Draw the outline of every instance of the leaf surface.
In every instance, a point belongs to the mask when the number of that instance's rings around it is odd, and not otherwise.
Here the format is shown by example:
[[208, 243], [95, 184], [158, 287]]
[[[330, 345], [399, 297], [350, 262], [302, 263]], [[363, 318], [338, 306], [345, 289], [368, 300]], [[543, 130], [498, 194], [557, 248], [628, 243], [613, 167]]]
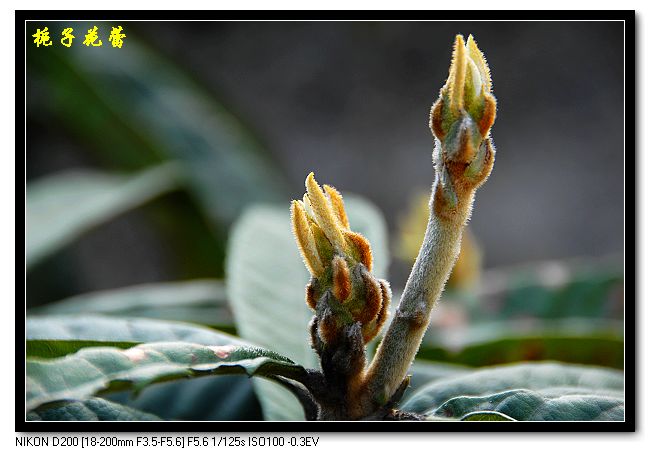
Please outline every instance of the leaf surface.
[[202, 326], [180, 322], [139, 318], [126, 318], [105, 316], [94, 314], [81, 314], [83, 315], [49, 316], [28, 316], [26, 322], [26, 340], [55, 341], [89, 341], [114, 343], [118, 342], [137, 343], [170, 341], [189, 342], [207, 345], [252, 345], [237, 337]]
[[[128, 319], [95, 315], [71, 316], [36, 316], [27, 318], [27, 357], [53, 358], [72, 353], [89, 346], [116, 346], [120, 348], [129, 348], [140, 343], [158, 341], [179, 341], [194, 342], [208, 345], [247, 344], [239, 339], [204, 327], [177, 322], [143, 319]], [[194, 420], [261, 420], [261, 411], [253, 390], [251, 380], [235, 376], [225, 376], [218, 378], [197, 379], [172, 381], [150, 386], [145, 389], [134, 399], [130, 390], [108, 394], [105, 396], [117, 403], [154, 414], [165, 419]]]
[[603, 368], [555, 363], [525, 363], [483, 369], [437, 380], [422, 387], [402, 402], [402, 409], [434, 417], [446, 417], [458, 419], [477, 411], [493, 411], [520, 420], [624, 420], [624, 384], [622, 372]]
[[152, 383], [182, 378], [218, 374], [239, 374], [267, 376], [280, 375], [287, 377], [297, 377], [304, 374], [304, 369], [283, 356], [271, 351], [253, 347], [230, 345], [210, 346], [177, 342], [145, 343], [125, 350], [112, 347], [100, 347], [84, 348], [73, 354], [50, 360], [28, 360], [26, 365], [27, 381], [27, 412], [45, 403], [67, 400], [83, 400], [107, 390], [115, 388], [141, 390]]
[[406, 391], [404, 397], [406, 397], [423, 386], [440, 379], [473, 371], [474, 369], [465, 366], [441, 362], [435, 362], [417, 359], [413, 363], [408, 371], [408, 375], [411, 375], [409, 386]]
[[152, 414], [148, 413], [97, 397], [94, 397], [83, 401], [72, 401], [56, 403], [28, 412], [26, 418], [27, 421], [160, 421], [160, 418]]
[[236, 421], [263, 420], [261, 408], [256, 396], [252, 383], [254, 379], [250, 379], [235, 375], [224, 375], [217, 378], [182, 379], [151, 385], [144, 389], [134, 398], [132, 392], [126, 391], [111, 393], [104, 396], [108, 399], [133, 408], [151, 413], [165, 419], [174, 420], [197, 421]]

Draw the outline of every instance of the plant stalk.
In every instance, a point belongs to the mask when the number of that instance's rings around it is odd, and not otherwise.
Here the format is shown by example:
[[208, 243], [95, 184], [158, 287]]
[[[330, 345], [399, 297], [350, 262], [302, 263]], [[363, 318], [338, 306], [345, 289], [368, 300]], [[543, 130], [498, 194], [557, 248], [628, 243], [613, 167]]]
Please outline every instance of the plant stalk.
[[444, 203], [443, 199], [435, 195], [441, 180], [437, 179], [433, 186], [428, 223], [422, 245], [405, 287], [397, 310], [368, 370], [365, 380], [367, 393], [375, 400], [368, 401], [374, 405], [385, 403], [398, 388], [406, 376], [409, 368], [418, 350], [429, 323], [432, 310], [443, 291], [460, 251], [462, 232], [470, 214], [474, 194], [469, 192], [465, 199], [459, 199], [458, 208], [453, 212], [446, 211], [444, 215], [437, 215], [441, 210], [437, 203]]

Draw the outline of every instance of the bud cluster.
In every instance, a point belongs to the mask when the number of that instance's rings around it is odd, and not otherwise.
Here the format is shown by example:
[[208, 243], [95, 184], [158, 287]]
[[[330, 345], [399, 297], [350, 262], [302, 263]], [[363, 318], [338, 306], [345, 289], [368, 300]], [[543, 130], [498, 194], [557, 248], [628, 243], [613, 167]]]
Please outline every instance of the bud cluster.
[[456, 39], [449, 76], [446, 83], [441, 90], [439, 98], [432, 108], [430, 122], [431, 127], [435, 135], [443, 144], [443, 148], [462, 153], [467, 148], [478, 148], [479, 144], [487, 137], [496, 115], [496, 100], [491, 93], [492, 86], [489, 68], [482, 53], [477, 46], [474, 38], [470, 35], [465, 45], [463, 38], [459, 35]]
[[376, 278], [372, 275], [372, 253], [368, 240], [361, 234], [351, 231], [341, 194], [333, 187], [326, 185], [321, 189], [311, 172], [306, 180], [306, 193], [301, 201], [292, 201], [291, 214], [294, 235], [305, 263], [312, 277], [306, 289], [306, 303], [316, 314], [312, 323], [312, 344], [319, 354], [323, 346], [334, 345], [353, 327], [360, 327], [360, 334], [364, 344], [376, 336], [387, 318], [391, 292], [387, 282]]
[[489, 68], [482, 53], [471, 34], [466, 43], [459, 34], [456, 39], [448, 78], [431, 110], [430, 125], [436, 141], [433, 158], [436, 172], [435, 213], [440, 217], [451, 215], [462, 217], [458, 212], [468, 210], [471, 195], [487, 178], [492, 170], [495, 152], [490, 135], [490, 130], [496, 118], [496, 100], [492, 93], [492, 85]]

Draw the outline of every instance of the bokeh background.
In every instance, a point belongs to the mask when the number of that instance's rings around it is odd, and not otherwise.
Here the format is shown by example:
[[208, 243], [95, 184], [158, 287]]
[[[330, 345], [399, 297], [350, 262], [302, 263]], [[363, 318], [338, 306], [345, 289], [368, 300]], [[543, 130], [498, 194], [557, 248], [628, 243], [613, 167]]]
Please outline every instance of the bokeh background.
[[[499, 109], [492, 133], [497, 151], [494, 172], [478, 193], [468, 237], [460, 261], [418, 357], [448, 365], [478, 366], [526, 360], [553, 360], [623, 368], [623, 231], [624, 205], [623, 104], [623, 22], [64, 22], [27, 22], [27, 159], [27, 307], [30, 314], [96, 313], [193, 321], [233, 333], [272, 348], [280, 343], [271, 336], [279, 327], [258, 322], [250, 336], [230, 311], [234, 301], [224, 285], [232, 228], [252, 204], [273, 202], [281, 207], [281, 221], [288, 221], [289, 200], [302, 198], [305, 175], [314, 170], [318, 180], [371, 201], [385, 220], [391, 258], [387, 274], [397, 298], [411, 267], [427, 213], [421, 199], [432, 183], [432, 137], [428, 127], [429, 110], [447, 76], [454, 35], [474, 35], [490, 66]], [[234, 378], [193, 382], [180, 397], [178, 387], [146, 392], [133, 404], [172, 419], [255, 419], [262, 416], [250, 383]], [[37, 48], [30, 36], [47, 25], [55, 44]], [[126, 35], [122, 49], [109, 46], [108, 32], [119, 24]], [[103, 46], [82, 46], [86, 29], [98, 27]], [[266, 230], [252, 228], [251, 243], [273, 247]], [[233, 397], [207, 405], [203, 391], [218, 390]], [[58, 42], [65, 27], [74, 27], [74, 44], [68, 49]], [[298, 253], [292, 245], [270, 252], [272, 257]], [[260, 260], [249, 262], [263, 273], [274, 264]], [[203, 282], [174, 285], [139, 285], [199, 280]], [[245, 414], [235, 408], [243, 399], [251, 409]], [[436, 366], [438, 376], [450, 369]], [[303, 297], [301, 281], [295, 298]]]
[[[446, 77], [454, 34], [474, 34], [491, 67], [499, 110], [493, 134], [498, 153], [495, 172], [479, 193], [471, 226], [481, 246], [486, 267], [546, 259], [623, 254], [623, 26], [621, 22], [362, 22], [331, 23], [237, 22], [124, 22], [125, 43], [122, 49], [110, 48], [105, 35], [103, 48], [85, 48], [81, 43], [87, 24], [79, 24], [72, 49], [59, 44], [61, 23], [48, 24], [56, 45], [46, 48], [27, 45], [27, 181], [70, 168], [134, 169], [141, 165], [137, 158], [122, 158], [104, 142], [124, 147], [123, 140], [114, 134], [138, 135], [140, 124], [133, 120], [133, 102], [125, 102], [123, 111], [111, 112], [120, 121], [120, 130], [100, 116], [91, 132], [78, 117], [94, 113], [100, 100], [85, 91], [94, 84], [106, 86], [108, 75], [93, 78], [93, 58], [103, 58], [119, 76], [145, 76], [133, 69], [131, 48], [136, 44], [200, 86], [182, 101], [214, 102], [227, 106], [261, 145], [257, 147], [271, 170], [281, 176], [280, 196], [287, 200], [301, 195], [305, 175], [315, 169], [318, 179], [369, 198], [384, 214], [393, 234], [411, 199], [431, 185], [430, 154], [433, 140], [427, 126], [429, 109]], [[153, 232], [145, 211], [129, 213], [90, 233], [57, 256], [42, 263], [28, 279], [28, 303], [38, 304], [78, 292], [190, 276], [219, 276], [223, 267], [180, 268], [171, 241], [183, 240]], [[75, 51], [83, 61], [76, 61], [71, 74], [55, 75]], [[70, 83], [64, 99], [52, 92], [51, 83]], [[137, 80], [141, 88], [165, 82], [148, 73], [148, 80]], [[173, 193], [159, 203], [185, 203], [181, 195]], [[58, 274], [54, 281], [43, 281], [36, 276]], [[404, 277], [406, 271], [398, 266], [393, 269], [397, 277]], [[98, 24], [107, 36], [110, 24]], [[255, 196], [243, 196], [239, 208]], [[237, 202], [237, 190], [229, 195]]]

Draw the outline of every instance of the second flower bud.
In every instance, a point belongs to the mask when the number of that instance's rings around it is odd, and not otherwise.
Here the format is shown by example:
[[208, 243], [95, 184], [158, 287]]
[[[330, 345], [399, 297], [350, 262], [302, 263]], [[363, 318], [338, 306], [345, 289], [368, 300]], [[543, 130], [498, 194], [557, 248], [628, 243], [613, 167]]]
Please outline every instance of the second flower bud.
[[387, 318], [391, 294], [388, 283], [372, 276], [372, 252], [367, 239], [360, 234], [351, 231], [341, 195], [335, 188], [325, 185], [322, 190], [311, 172], [306, 181], [307, 192], [301, 201], [293, 201], [291, 208], [293, 231], [304, 261], [312, 277], [306, 289], [306, 302], [316, 313], [312, 328], [312, 341], [315, 349], [339, 342], [341, 335], [356, 323], [360, 326], [363, 342], [367, 343], [377, 335]]

